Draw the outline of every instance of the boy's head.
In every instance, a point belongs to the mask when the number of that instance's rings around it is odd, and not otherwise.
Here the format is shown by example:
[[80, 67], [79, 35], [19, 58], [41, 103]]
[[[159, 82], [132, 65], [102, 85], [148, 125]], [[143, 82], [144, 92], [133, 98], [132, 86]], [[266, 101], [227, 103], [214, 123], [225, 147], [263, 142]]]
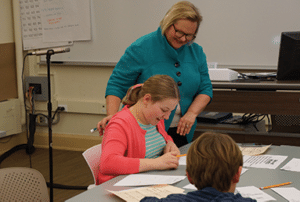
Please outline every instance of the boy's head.
[[186, 170], [190, 179], [192, 180], [194, 185], [200, 190], [206, 187], [212, 187], [222, 192], [226, 192], [230, 190], [232, 182], [237, 183], [239, 179], [239, 174], [237, 175], [241, 166], [243, 165], [243, 159], [242, 154], [238, 146], [235, 142], [230, 136], [223, 134], [211, 132], [205, 132], [193, 142], [187, 153], [187, 168]]

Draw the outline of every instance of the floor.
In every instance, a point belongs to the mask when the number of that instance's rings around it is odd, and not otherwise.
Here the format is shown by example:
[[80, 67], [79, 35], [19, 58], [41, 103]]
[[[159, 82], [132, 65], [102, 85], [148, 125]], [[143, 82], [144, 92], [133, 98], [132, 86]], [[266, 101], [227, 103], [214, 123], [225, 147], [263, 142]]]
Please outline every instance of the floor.
[[[73, 151], [57, 150], [53, 150], [53, 183], [55, 184], [73, 186], [77, 187], [78, 186], [84, 187], [94, 183], [93, 177], [91, 172], [86, 162], [82, 156], [82, 152]], [[7, 158], [0, 164], [0, 168], [15, 167], [31, 167], [41, 172], [45, 178], [46, 182], [50, 182], [49, 153], [49, 149], [43, 149], [37, 148], [33, 154], [31, 154], [31, 159], [25, 150], [20, 150], [14, 153]], [[85, 190], [73, 190], [53, 188], [53, 201], [57, 202], [64, 201], [74, 196], [79, 194]]]

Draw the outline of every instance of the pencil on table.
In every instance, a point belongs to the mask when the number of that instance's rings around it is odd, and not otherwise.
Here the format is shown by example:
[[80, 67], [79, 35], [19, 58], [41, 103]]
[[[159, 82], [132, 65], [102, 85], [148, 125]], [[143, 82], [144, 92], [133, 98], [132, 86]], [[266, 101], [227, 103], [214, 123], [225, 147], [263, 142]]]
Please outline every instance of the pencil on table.
[[262, 187], [258, 188], [262, 190], [265, 189], [272, 188], [282, 186], [291, 184], [293, 182], [288, 182], [284, 183], [273, 185]]
[[187, 155], [185, 154], [180, 154], [182, 155], [178, 155], [175, 157], [182, 157]]

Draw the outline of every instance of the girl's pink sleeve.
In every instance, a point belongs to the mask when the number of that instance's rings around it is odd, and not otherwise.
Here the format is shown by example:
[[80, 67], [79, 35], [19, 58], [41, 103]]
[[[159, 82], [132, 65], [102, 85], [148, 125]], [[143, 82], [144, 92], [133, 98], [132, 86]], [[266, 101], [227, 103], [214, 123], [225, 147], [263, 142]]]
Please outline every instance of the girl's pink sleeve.
[[131, 174], [139, 172], [139, 166], [140, 162], [139, 158], [125, 157], [125, 153], [127, 149], [127, 140], [125, 131], [121, 124], [115, 123], [107, 126], [105, 133], [103, 137], [102, 146], [102, 152], [100, 160], [100, 172], [105, 175], [112, 175]]

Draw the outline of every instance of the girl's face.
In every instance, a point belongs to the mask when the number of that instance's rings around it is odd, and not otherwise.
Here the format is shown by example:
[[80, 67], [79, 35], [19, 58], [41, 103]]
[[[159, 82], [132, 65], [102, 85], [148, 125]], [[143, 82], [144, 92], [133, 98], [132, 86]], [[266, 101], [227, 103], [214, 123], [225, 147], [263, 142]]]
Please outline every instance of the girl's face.
[[[182, 20], [179, 20], [174, 24], [169, 27], [165, 33], [165, 35], [167, 39], [169, 44], [175, 49], [177, 49], [191, 41], [190, 37], [195, 35], [197, 28], [197, 22], [193, 22], [189, 20], [185, 19], [180, 19]], [[182, 37], [177, 37], [180, 36]]]
[[178, 103], [178, 99], [174, 98], [168, 98], [161, 101], [158, 101], [154, 103], [153, 102], [151, 99], [151, 95], [149, 99], [150, 100], [143, 100], [145, 105], [145, 106], [143, 109], [143, 119], [145, 120], [146, 124], [150, 124], [154, 126], [158, 124], [160, 120], [165, 119], [169, 119], [170, 114], [173, 109], [175, 109], [175, 108]]

